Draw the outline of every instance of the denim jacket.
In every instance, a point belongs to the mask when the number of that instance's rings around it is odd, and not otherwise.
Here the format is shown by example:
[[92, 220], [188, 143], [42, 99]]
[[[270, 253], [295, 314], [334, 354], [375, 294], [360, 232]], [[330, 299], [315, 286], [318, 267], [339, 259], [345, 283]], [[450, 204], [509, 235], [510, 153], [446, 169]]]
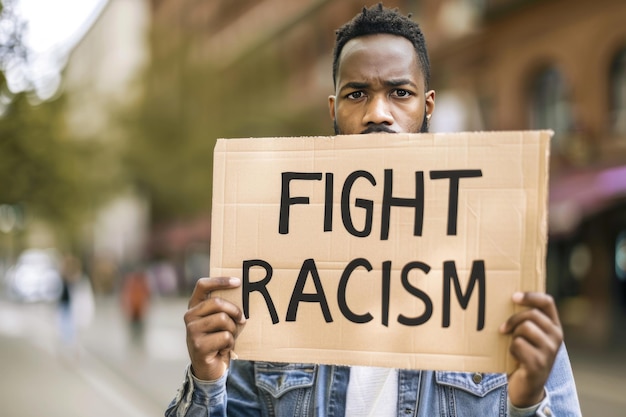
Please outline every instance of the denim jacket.
[[[229, 372], [217, 381], [209, 382], [201, 381], [192, 376], [188, 367], [183, 385], [165, 413], [165, 417], [227, 416], [300, 417], [340, 417], [344, 415], [350, 368], [341, 366], [271, 363], [236, 360], [231, 362]], [[524, 417], [528, 416], [555, 417], [581, 416], [573, 375], [566, 350], [562, 345], [545, 388], [546, 395], [540, 406], [529, 409], [517, 409], [508, 402], [507, 391], [507, 378], [505, 374], [488, 374], [453, 372], [399, 370], [398, 378], [397, 417], [439, 417], [499, 416]]]

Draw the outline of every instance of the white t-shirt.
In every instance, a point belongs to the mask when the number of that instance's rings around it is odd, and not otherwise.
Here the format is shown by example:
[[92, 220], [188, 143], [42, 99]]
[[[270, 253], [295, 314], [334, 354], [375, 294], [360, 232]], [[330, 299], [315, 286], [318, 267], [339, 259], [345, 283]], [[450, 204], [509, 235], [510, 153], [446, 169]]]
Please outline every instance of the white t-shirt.
[[350, 377], [347, 390], [346, 407], [346, 417], [393, 417], [397, 415], [398, 377], [397, 370], [388, 368], [360, 367], [357, 366], [350, 369]]

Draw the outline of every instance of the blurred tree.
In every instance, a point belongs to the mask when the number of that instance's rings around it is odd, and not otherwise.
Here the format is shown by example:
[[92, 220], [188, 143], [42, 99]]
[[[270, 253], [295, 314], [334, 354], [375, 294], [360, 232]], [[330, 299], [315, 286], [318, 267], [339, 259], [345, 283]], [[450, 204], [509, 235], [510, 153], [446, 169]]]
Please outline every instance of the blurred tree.
[[[299, 115], [290, 110], [285, 97], [287, 64], [275, 44], [246, 55], [244, 59], [227, 68], [220, 68], [220, 56], [200, 58], [192, 52], [201, 50], [206, 38], [194, 39], [189, 35], [173, 35], [171, 27], [153, 28], [152, 39], [153, 51], [151, 64], [142, 78], [144, 96], [127, 120], [130, 135], [127, 141], [126, 165], [133, 181], [150, 199], [152, 224], [157, 224], [189, 219], [210, 213], [212, 180], [213, 148], [218, 138], [330, 134], [331, 124], [319, 125], [320, 115]], [[322, 121], [327, 119], [325, 107]]]
[[25, 210], [26, 218], [38, 218], [46, 222], [71, 244], [79, 238], [83, 223], [113, 187], [113, 182], [103, 176], [107, 174], [103, 159], [107, 156], [94, 141], [78, 141], [70, 138], [64, 124], [64, 97], [34, 106], [29, 103], [27, 93], [21, 93], [14, 96], [0, 121], [0, 184], [0, 203], [19, 205]]
[[151, 210], [151, 219], [153, 223], [192, 217], [208, 207], [210, 195], [211, 152], [215, 140], [208, 131], [203, 135], [204, 128], [216, 122], [216, 118], [210, 113], [197, 117], [202, 106], [203, 92], [213, 87], [209, 85], [200, 85], [190, 88], [194, 76], [188, 68], [176, 68], [176, 60], [165, 63], [180, 76], [164, 77], [158, 64], [153, 63], [142, 78], [147, 81], [144, 87], [145, 94], [133, 113], [125, 115], [129, 134], [126, 144], [126, 169], [132, 181], [143, 195], [149, 196]]
[[9, 91], [4, 73], [10, 65], [26, 64], [28, 52], [21, 40], [24, 23], [20, 21], [13, 8], [13, 0], [0, 0], [0, 185], [0, 203], [20, 207], [27, 225], [32, 218], [46, 222], [55, 233], [60, 245], [67, 246], [79, 244], [83, 223], [94, 211], [98, 204], [113, 190], [115, 183], [112, 179], [111, 170], [106, 168], [108, 158], [112, 154], [96, 141], [75, 140], [66, 128], [65, 97], [61, 93], [54, 100], [33, 105], [34, 92], [28, 90], [15, 94]]

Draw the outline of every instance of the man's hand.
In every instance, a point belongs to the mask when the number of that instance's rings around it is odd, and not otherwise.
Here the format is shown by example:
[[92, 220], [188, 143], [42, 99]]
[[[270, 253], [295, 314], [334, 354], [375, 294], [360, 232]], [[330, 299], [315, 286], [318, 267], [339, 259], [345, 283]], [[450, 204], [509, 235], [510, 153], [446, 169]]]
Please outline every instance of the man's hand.
[[554, 301], [550, 295], [539, 293], [529, 293], [515, 293], [512, 298], [514, 303], [529, 308], [513, 315], [501, 326], [500, 331], [505, 334], [512, 334], [512, 339], [509, 351], [518, 362], [518, 366], [508, 377], [509, 399], [514, 406], [521, 408], [529, 407], [538, 404], [544, 397], [544, 387], [549, 375], [563, 339], [563, 333]]
[[229, 365], [231, 351], [234, 347], [235, 341], [245, 322], [245, 318], [241, 310], [236, 306], [229, 302], [217, 297], [211, 297], [211, 292], [217, 290], [230, 289], [238, 287], [241, 281], [237, 278], [201, 278], [197, 282], [189, 302], [189, 308], [184, 317], [187, 336], [187, 346], [191, 361], [193, 374], [201, 380], [212, 381], [220, 378], [226, 371]]

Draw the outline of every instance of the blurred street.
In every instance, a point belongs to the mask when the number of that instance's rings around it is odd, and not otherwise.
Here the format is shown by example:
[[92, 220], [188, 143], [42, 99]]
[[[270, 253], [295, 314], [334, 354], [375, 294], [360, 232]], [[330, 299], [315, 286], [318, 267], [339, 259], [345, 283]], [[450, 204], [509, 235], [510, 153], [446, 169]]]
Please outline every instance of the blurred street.
[[180, 299], [155, 300], [146, 326], [143, 346], [134, 345], [119, 307], [118, 298], [97, 298], [96, 316], [90, 327], [81, 332], [79, 350], [70, 349], [60, 344], [58, 336], [57, 312], [54, 304], [19, 304], [1, 300], [0, 305], [0, 395], [3, 405], [2, 415], [14, 417], [44, 415], [51, 417], [62, 416], [108, 416], [145, 417], [162, 416], [167, 405], [175, 395], [188, 362], [182, 317], [187, 301]]
[[[45, 415], [50, 417], [63, 416], [107, 416], [144, 417], [161, 416], [169, 401], [173, 398], [182, 378], [187, 359], [182, 318], [188, 300], [181, 298], [155, 300], [147, 322], [143, 347], [133, 344], [116, 298], [99, 297], [96, 301], [96, 315], [90, 327], [82, 331], [80, 338], [82, 347], [78, 350], [64, 350], [58, 340], [55, 304], [19, 304], [0, 300], [0, 394], [3, 404], [3, 415], [14, 417]], [[626, 362], [616, 354], [591, 354], [571, 349], [571, 354], [583, 415], [600, 415], [604, 417], [622, 417], [626, 401], [623, 390], [626, 385]]]
[[623, 389], [626, 385], [626, 362], [624, 358], [625, 351], [606, 353], [597, 353], [593, 354], [585, 351], [570, 350], [570, 356], [573, 368], [583, 416], [623, 417], [626, 406], [626, 396]]

